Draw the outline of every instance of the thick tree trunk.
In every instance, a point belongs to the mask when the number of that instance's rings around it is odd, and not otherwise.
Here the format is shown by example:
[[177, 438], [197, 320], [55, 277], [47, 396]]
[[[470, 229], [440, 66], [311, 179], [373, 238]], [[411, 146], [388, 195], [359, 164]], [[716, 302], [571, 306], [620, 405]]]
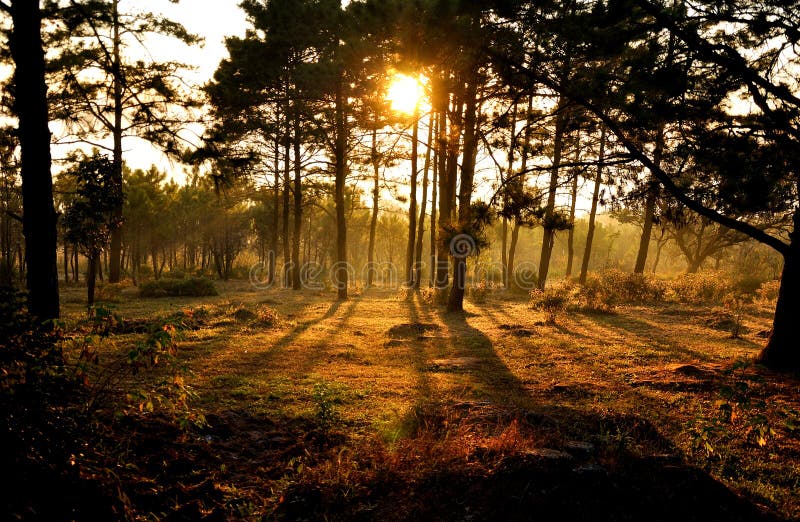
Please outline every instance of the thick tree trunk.
[[417, 210], [417, 188], [418, 166], [418, 136], [419, 122], [418, 111], [415, 109], [412, 136], [411, 171], [410, 180], [410, 196], [408, 218], [409, 222], [406, 255], [406, 269], [405, 273], [406, 281], [406, 286], [413, 288], [415, 284], [414, 249], [416, 244]]
[[24, 0], [13, 0], [10, 7], [13, 27], [10, 39], [11, 54], [15, 64], [14, 85], [14, 109], [19, 121], [18, 135], [21, 152], [20, 174], [22, 179], [23, 231], [25, 242], [25, 264], [29, 312], [40, 320], [58, 319], [60, 311], [58, 284], [57, 251], [57, 217], [54, 206], [52, 188], [49, 120], [46, 94], [44, 50], [41, 35], [41, 13], [38, 1]]
[[800, 313], [800, 209], [795, 211], [793, 231], [790, 235], [790, 252], [784, 256], [784, 265], [773, 324], [773, 329], [767, 345], [758, 357], [760, 362], [774, 369], [794, 371], [800, 371], [800, 332], [798, 328]]
[[[477, 83], [476, 72], [474, 71], [467, 86], [465, 94], [466, 99], [464, 121], [464, 142], [458, 206], [458, 217], [459, 225], [471, 231], [472, 218], [471, 213], [471, 201], [473, 189], [476, 157], [478, 144], [476, 122], [477, 124]], [[466, 256], [475, 254], [475, 252], [466, 252], [465, 256], [455, 248], [451, 248], [455, 263], [454, 278], [449, 297], [447, 308], [448, 312], [463, 312], [463, 302], [466, 285]]]
[[[439, 198], [438, 219], [438, 227], [439, 231], [445, 231], [450, 227], [452, 220], [452, 214], [455, 196], [454, 192], [455, 180], [451, 180], [451, 173], [449, 167], [451, 160], [449, 137], [448, 132], [454, 123], [447, 121], [449, 98], [448, 92], [445, 88], [446, 80], [444, 75], [433, 84], [433, 102], [438, 114], [437, 120], [438, 124], [437, 152], [438, 160], [438, 194]], [[434, 287], [441, 290], [447, 288], [449, 281], [449, 246], [445, 241], [439, 240], [437, 246], [436, 276], [434, 282]]]
[[[113, 54], [113, 62], [112, 66], [113, 82], [114, 115], [113, 128], [113, 150], [112, 159], [114, 184], [121, 188], [123, 183], [122, 132], [123, 102], [121, 61], [120, 52], [120, 27], [118, 9], [118, 0], [113, 0], [112, 4], [113, 30], [112, 44]], [[111, 231], [110, 252], [110, 265], [109, 282], [114, 283], [119, 282], [121, 277], [121, 269], [122, 226], [117, 226]], [[121, 202], [113, 211], [114, 217], [118, 222], [122, 223], [123, 206]]]

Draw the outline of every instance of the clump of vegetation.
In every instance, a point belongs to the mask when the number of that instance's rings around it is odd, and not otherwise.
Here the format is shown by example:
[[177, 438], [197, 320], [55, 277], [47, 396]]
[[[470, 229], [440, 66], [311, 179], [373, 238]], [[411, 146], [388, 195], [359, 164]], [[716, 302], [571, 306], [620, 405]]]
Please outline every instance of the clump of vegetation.
[[476, 284], [468, 286], [466, 294], [467, 299], [474, 304], [485, 304], [493, 289], [487, 282], [483, 281]]
[[324, 429], [329, 429], [339, 423], [341, 418], [337, 409], [337, 405], [341, 400], [337, 391], [331, 384], [325, 381], [315, 383], [312, 392], [312, 400], [315, 406], [315, 417], [320, 427]]
[[584, 284], [580, 287], [575, 289], [573, 297], [577, 305], [585, 309], [596, 311], [607, 311], [622, 303], [645, 303], [660, 302], [664, 300], [667, 290], [667, 284], [651, 275], [637, 274], [626, 272], [616, 269], [611, 269], [596, 273], [589, 274]]
[[704, 273], [686, 274], [680, 275], [670, 283], [671, 296], [675, 301], [691, 304], [702, 304], [712, 302], [721, 302], [727, 295], [733, 291], [733, 284], [726, 274], [719, 272], [702, 272]]
[[149, 298], [188, 296], [196, 297], [207, 296], [216, 296], [218, 293], [214, 284], [211, 280], [203, 278], [191, 278], [189, 279], [162, 279], [142, 284], [140, 288], [140, 297], [151, 297]]
[[98, 288], [96, 300], [108, 303], [117, 303], [121, 302], [121, 298], [122, 292], [128, 285], [124, 283], [106, 283]]
[[256, 316], [257, 322], [260, 326], [273, 327], [277, 326], [280, 322], [280, 318], [278, 312], [274, 309], [270, 307], [264, 305], [260, 305], [256, 310]]
[[770, 280], [762, 283], [756, 291], [756, 301], [765, 304], [773, 305], [777, 299], [780, 288], [780, 280]]
[[570, 287], [567, 285], [556, 285], [558, 286], [549, 287], [544, 290], [536, 289], [532, 290], [530, 294], [530, 304], [536, 310], [543, 311], [546, 315], [548, 324], [556, 324], [558, 316], [562, 314], [566, 309], [570, 299]]

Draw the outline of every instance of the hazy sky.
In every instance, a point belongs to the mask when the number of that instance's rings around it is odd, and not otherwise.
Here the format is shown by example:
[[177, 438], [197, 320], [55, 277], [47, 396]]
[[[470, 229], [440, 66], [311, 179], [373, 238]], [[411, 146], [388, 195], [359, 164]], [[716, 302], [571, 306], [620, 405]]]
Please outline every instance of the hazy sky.
[[[242, 36], [246, 29], [245, 14], [238, 7], [239, 0], [183, 0], [175, 5], [167, 0], [121, 0], [120, 7], [122, 12], [146, 10], [164, 15], [172, 20], [183, 24], [187, 30], [203, 37], [205, 41], [202, 46], [188, 47], [172, 39], [160, 38], [146, 42], [146, 52], [156, 60], [176, 60], [196, 68], [186, 79], [200, 86], [210, 80], [221, 59], [227, 56], [224, 44], [225, 37], [233, 35]], [[133, 137], [123, 139], [124, 159], [131, 168], [141, 168], [145, 169], [154, 163], [166, 171], [179, 182], [183, 180], [183, 166], [172, 162], [162, 153], [145, 142]], [[75, 145], [56, 146], [54, 153], [54, 157], [65, 156]], [[133, 58], [144, 50], [133, 45], [129, 52]], [[193, 130], [198, 133], [203, 130], [198, 128]]]

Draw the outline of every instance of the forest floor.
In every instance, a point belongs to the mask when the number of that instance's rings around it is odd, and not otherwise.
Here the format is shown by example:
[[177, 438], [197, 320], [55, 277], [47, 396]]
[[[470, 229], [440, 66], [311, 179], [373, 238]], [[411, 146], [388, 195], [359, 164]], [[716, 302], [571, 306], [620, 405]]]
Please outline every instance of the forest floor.
[[[718, 323], [714, 307], [693, 307], [671, 303], [619, 307], [608, 313], [567, 311], [550, 324], [522, 298], [496, 292], [482, 305], [467, 303], [465, 314], [449, 314], [414, 297], [406, 299], [389, 290], [371, 289], [337, 303], [330, 292], [257, 291], [245, 283], [219, 283], [219, 297], [142, 299], [126, 292], [113, 309], [133, 324], [153, 322], [182, 310], [197, 319], [179, 342], [178, 357], [189, 369], [184, 379], [197, 394], [190, 407], [205, 416], [206, 426], [181, 427], [156, 404], [152, 413], [109, 419], [107, 441], [85, 465], [87, 478], [104, 465], [116, 479], [117, 511], [142, 520], [312, 519], [457, 520], [782, 520], [800, 517], [800, 382], [796, 376], [774, 374], [749, 362], [759, 351], [772, 314], [768, 307], [748, 306], [743, 321], [747, 332], [737, 340]], [[101, 361], [123, 353], [142, 333], [115, 334]], [[68, 318], [81, 315], [81, 289], [66, 289], [64, 297]], [[142, 373], [115, 386], [121, 397], [156, 375]]]

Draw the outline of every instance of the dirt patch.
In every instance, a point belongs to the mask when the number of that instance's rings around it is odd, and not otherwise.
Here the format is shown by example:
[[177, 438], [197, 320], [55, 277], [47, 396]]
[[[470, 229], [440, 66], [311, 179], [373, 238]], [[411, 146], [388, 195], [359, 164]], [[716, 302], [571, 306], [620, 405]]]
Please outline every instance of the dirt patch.
[[428, 371], [439, 372], [462, 372], [477, 369], [480, 365], [482, 360], [475, 357], [456, 357], [458, 358], [438, 359], [431, 361], [427, 368]]
[[438, 325], [430, 323], [425, 323], [415, 322], [413, 323], [405, 323], [393, 326], [387, 332], [388, 335], [393, 338], [415, 338], [428, 332], [438, 331], [442, 328]]

